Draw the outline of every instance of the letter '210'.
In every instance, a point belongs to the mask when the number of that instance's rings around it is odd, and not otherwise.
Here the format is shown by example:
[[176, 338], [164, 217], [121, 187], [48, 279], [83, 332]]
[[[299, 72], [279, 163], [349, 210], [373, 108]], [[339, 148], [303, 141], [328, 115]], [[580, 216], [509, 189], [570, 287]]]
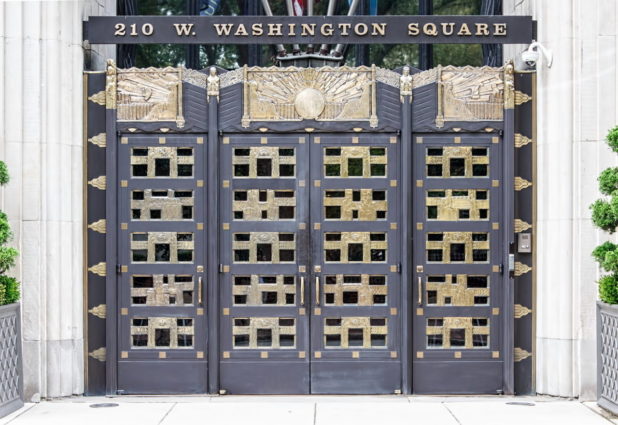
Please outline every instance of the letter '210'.
[[[117, 23], [115, 26], [115, 30], [114, 35], [117, 36], [126, 36], [126, 25], [122, 23]], [[141, 26], [141, 34], [148, 36], [152, 35], [154, 31], [153, 25], [149, 23], [146, 23]], [[138, 36], [137, 24], [133, 24], [129, 25], [129, 34], [131, 36]]]

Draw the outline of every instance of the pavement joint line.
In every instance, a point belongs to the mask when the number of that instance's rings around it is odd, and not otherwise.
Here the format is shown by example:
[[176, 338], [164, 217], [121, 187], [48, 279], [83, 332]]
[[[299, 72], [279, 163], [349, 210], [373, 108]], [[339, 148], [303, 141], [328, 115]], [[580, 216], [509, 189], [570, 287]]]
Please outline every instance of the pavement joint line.
[[161, 425], [167, 417], [172, 410], [176, 407], [178, 403], [176, 402], [172, 404], [172, 405], [161, 419], [158, 423], [158, 425]]
[[317, 403], [318, 402], [314, 403], [314, 410], [313, 425], [316, 425], [317, 417]]
[[618, 423], [618, 417], [617, 417], [606, 411], [599, 406], [597, 404], [597, 406], [600, 410], [598, 411], [593, 408], [586, 403], [582, 402], [579, 403], [588, 409], [599, 416], [600, 416], [610, 423], [614, 424]]
[[[0, 422], [2, 424], [7, 425], [14, 421], [18, 418], [26, 413], [36, 406], [39, 403], [35, 403], [25, 408], [23, 408], [23, 410], [6, 422]], [[0, 419], [1, 421], [1, 417]]]
[[440, 403], [442, 404], [454, 419], [457, 423], [458, 425], [462, 425], [460, 421], [448, 407], [446, 403], [444, 402]]

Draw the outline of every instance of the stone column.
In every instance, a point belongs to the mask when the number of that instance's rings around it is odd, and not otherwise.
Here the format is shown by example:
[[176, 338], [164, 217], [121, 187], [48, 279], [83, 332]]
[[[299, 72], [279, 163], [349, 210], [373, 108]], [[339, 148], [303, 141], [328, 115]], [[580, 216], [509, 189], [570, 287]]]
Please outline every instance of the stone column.
[[87, 15], [115, 13], [114, 1], [75, 0], [71, 1], [0, 1], [0, 159], [7, 162], [12, 179], [1, 195], [1, 208], [8, 214], [14, 234], [13, 245], [21, 251], [18, 265], [12, 272], [22, 283], [24, 367], [26, 400], [82, 394], [84, 378], [83, 347], [82, 181], [82, 74], [85, 50], [82, 45], [82, 19]]

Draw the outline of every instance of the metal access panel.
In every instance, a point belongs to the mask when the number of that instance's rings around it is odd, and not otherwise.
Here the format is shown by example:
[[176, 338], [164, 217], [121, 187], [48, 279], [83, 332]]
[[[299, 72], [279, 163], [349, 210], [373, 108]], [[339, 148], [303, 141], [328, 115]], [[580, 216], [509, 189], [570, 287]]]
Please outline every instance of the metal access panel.
[[503, 244], [504, 215], [503, 141], [499, 136], [478, 134], [442, 135], [418, 135], [413, 136], [414, 178], [414, 258], [413, 379], [413, 392], [429, 394], [501, 394], [504, 388], [505, 285], [509, 285], [508, 266], [504, 261], [509, 249]]
[[118, 267], [118, 392], [122, 394], [152, 394], [203, 393], [207, 391], [207, 367], [205, 354], [207, 345], [204, 290], [205, 233], [203, 220], [207, 206], [205, 196], [205, 161], [204, 137], [192, 135], [121, 135], [118, 139], [118, 219], [117, 240], [120, 263]]

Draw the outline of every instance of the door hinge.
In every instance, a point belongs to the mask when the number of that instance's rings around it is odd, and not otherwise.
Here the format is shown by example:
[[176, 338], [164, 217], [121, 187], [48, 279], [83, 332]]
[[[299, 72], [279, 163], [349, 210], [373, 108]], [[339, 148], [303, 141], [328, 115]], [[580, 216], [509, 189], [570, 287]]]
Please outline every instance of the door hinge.
[[396, 265], [397, 273], [401, 273], [402, 268], [401, 263], [399, 263]]
[[224, 271], [224, 266], [223, 264], [219, 264], [218, 269], [219, 273], [223, 273]]
[[116, 272], [117, 274], [121, 274], [122, 272], [122, 268], [120, 264], [117, 264], [116, 267]]

